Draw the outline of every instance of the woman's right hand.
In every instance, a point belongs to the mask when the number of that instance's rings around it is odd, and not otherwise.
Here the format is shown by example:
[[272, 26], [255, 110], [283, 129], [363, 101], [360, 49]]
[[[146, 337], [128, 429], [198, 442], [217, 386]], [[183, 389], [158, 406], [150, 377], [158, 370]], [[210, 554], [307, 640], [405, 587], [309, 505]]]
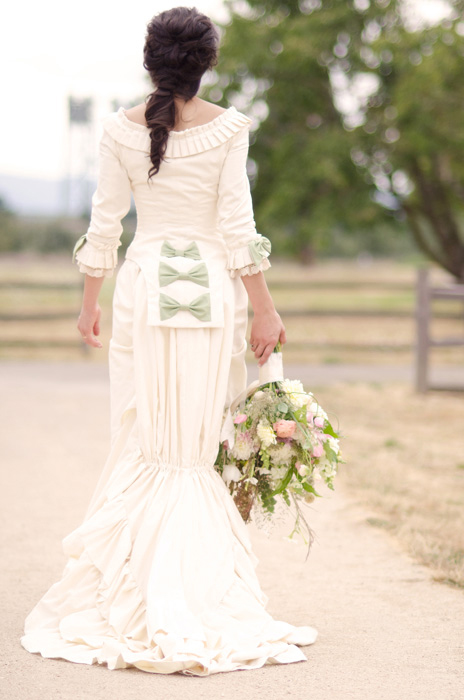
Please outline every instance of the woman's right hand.
[[78, 320], [77, 327], [82, 336], [82, 338], [85, 343], [94, 347], [103, 348], [102, 344], [98, 339], [94, 337], [100, 335], [100, 328], [101, 308], [97, 301], [93, 308], [82, 307]]
[[273, 310], [268, 310], [254, 314], [251, 329], [250, 342], [250, 346], [254, 353], [260, 367], [266, 362], [273, 351], [279, 340], [282, 345], [286, 343], [286, 335], [285, 328], [280, 316], [275, 309]]

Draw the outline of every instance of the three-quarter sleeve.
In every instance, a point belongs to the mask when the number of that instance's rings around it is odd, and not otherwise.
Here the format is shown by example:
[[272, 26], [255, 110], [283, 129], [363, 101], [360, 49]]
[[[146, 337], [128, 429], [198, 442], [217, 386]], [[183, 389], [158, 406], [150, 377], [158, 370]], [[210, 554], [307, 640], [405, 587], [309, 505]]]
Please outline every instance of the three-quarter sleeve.
[[228, 253], [227, 268], [231, 277], [254, 274], [267, 269], [271, 266], [268, 257], [271, 251], [271, 242], [268, 238], [257, 232], [254, 217], [250, 185], [246, 169], [246, 165], [249, 145], [249, 128], [247, 124], [230, 139], [228, 152], [225, 158], [218, 186], [218, 228], [223, 237]]
[[105, 129], [101, 138], [99, 146], [98, 174], [97, 187], [92, 198], [92, 204], [90, 224], [87, 232], [80, 237], [73, 248], [72, 262], [77, 262], [79, 271], [95, 277], [111, 277], [118, 262], [117, 248], [122, 244], [120, 240], [123, 230], [121, 219], [129, 212], [131, 201], [131, 183], [127, 172], [120, 159], [119, 152], [119, 145]]

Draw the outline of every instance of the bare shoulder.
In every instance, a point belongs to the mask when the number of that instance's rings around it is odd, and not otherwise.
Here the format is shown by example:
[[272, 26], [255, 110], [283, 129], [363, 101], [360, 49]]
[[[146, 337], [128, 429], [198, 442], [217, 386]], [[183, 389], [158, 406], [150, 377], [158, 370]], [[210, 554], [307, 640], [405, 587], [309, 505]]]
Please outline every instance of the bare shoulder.
[[[178, 118], [177, 129], [189, 128], [191, 126], [201, 125], [213, 120], [228, 109], [224, 108], [195, 96], [193, 99], [183, 104], [178, 104], [179, 111]], [[147, 126], [145, 115], [147, 104], [144, 102], [124, 110], [125, 114], [128, 119], [143, 126]]]
[[144, 126], [147, 126], [146, 119], [145, 120], [146, 102], [139, 104], [125, 110], [125, 113], [128, 119]]
[[177, 130], [181, 130], [205, 124], [213, 120], [227, 110], [214, 104], [195, 96], [195, 97], [183, 104], [178, 103], [178, 118], [176, 124]]
[[198, 109], [201, 114], [208, 119], [213, 119], [228, 110], [215, 104], [207, 101], [197, 97], [197, 103]]

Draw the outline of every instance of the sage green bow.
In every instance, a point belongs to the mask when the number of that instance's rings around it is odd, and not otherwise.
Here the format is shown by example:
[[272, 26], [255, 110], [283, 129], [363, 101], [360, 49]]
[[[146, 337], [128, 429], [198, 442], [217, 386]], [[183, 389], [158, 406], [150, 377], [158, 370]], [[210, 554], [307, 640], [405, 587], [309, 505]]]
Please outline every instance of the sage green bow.
[[188, 310], [197, 318], [202, 321], [211, 321], [210, 293], [204, 293], [192, 301], [188, 304], [181, 304], [173, 298], [160, 292], [160, 300], [159, 304], [160, 308], [160, 316], [161, 320], [165, 320], [173, 316], [180, 310]]
[[177, 280], [189, 280], [206, 287], [209, 287], [209, 280], [207, 267], [205, 263], [203, 262], [193, 267], [186, 273], [182, 273], [177, 270], [162, 260], [159, 265], [159, 282], [161, 287]]
[[72, 257], [72, 261], [74, 264], [76, 254], [80, 248], [84, 245], [87, 240], [87, 233], [85, 233], [78, 239], [73, 249]]
[[251, 241], [248, 245], [249, 251], [254, 263], [257, 265], [261, 262], [261, 260], [271, 253], [271, 241], [267, 238], [265, 236], [261, 236], [261, 238]]
[[171, 257], [177, 257], [175, 256], [185, 257], [193, 259], [201, 259], [199, 249], [197, 243], [193, 241], [183, 250], [177, 249], [172, 246], [168, 241], [164, 241], [161, 248], [160, 254], [164, 256]]

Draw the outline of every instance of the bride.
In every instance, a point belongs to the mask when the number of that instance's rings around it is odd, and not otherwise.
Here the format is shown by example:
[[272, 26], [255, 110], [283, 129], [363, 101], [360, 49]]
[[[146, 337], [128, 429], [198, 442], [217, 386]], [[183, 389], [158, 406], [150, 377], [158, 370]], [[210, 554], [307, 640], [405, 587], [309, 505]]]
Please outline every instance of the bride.
[[123, 216], [129, 211], [132, 192], [137, 210], [137, 230], [116, 277], [109, 357], [112, 445], [82, 523], [61, 542], [67, 561], [61, 579], [50, 587], [27, 616], [21, 644], [29, 652], [86, 664], [105, 664], [110, 670], [131, 667], [154, 673], [179, 673], [197, 676], [308, 660], [299, 647], [316, 642], [317, 629], [276, 620], [265, 610], [268, 598], [261, 589], [255, 571], [258, 560], [252, 549], [248, 531], [225, 484], [214, 465], [229, 405], [247, 386], [245, 361], [248, 299], [254, 311], [249, 342], [260, 367], [265, 363], [277, 342], [286, 343], [285, 330], [271, 298], [263, 274], [269, 267], [270, 241], [256, 231], [246, 165], [250, 119], [233, 107], [222, 109], [197, 97], [202, 75], [217, 63], [218, 35], [210, 19], [193, 8], [178, 7], [156, 15], [148, 24], [144, 48], [144, 64], [155, 88], [144, 103], [127, 110], [121, 108], [105, 117], [99, 149], [99, 170], [89, 229], [77, 242], [72, 255], [86, 279], [78, 328], [86, 343], [98, 349], [101, 310], [97, 299], [105, 277], [112, 276], [117, 265]]

